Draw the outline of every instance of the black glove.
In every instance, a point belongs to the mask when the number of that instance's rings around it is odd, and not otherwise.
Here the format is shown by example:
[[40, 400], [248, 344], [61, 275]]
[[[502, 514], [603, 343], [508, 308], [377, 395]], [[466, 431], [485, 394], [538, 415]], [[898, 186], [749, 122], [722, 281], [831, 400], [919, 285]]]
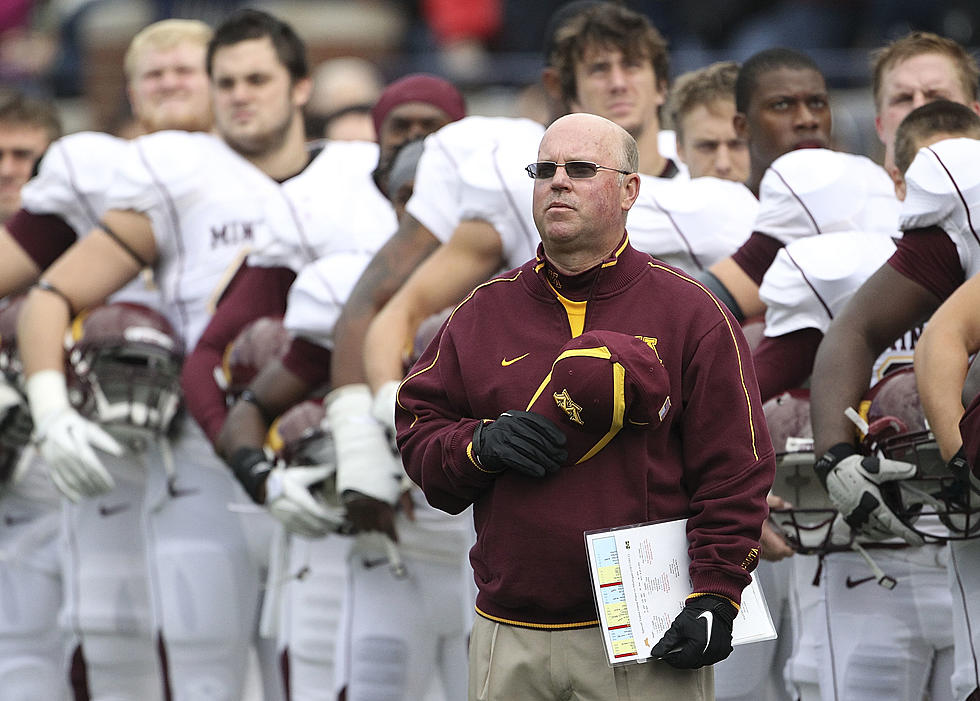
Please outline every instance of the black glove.
[[265, 489], [266, 481], [273, 468], [265, 454], [261, 449], [249, 447], [239, 447], [227, 461], [235, 476], [246, 492], [256, 504], [265, 504]]
[[473, 451], [480, 465], [487, 470], [496, 472], [508, 469], [515, 469], [530, 476], [539, 477], [557, 470], [568, 457], [564, 447], [566, 439], [562, 431], [549, 419], [541, 415], [526, 411], [513, 410], [502, 413], [495, 421], [478, 423], [472, 438]]
[[724, 597], [710, 594], [704, 594], [688, 599], [684, 608], [658, 643], [651, 649], [651, 656], [680, 669], [697, 669], [706, 665], [711, 665], [726, 659], [732, 652], [732, 626], [737, 613], [735, 605]]
[[972, 470], [963, 447], [962, 446], [947, 464], [948, 469], [956, 479], [975, 493], [980, 494], [980, 477], [974, 474]]

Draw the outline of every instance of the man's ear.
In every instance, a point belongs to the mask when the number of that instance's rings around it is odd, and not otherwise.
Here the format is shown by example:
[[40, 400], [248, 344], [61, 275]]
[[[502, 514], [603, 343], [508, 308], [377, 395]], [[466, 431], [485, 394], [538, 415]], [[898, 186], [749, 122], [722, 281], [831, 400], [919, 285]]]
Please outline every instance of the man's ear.
[[553, 67], [548, 66], [542, 70], [541, 82], [549, 98], [555, 102], [562, 102], [563, 99], [558, 71]]
[[896, 196], [899, 201], [904, 201], [907, 193], [905, 180], [903, 175], [894, 164], [886, 166], [886, 170], [893, 183]]
[[748, 141], [748, 122], [745, 114], [737, 111], [733, 116], [733, 125], [738, 138], [744, 140]]

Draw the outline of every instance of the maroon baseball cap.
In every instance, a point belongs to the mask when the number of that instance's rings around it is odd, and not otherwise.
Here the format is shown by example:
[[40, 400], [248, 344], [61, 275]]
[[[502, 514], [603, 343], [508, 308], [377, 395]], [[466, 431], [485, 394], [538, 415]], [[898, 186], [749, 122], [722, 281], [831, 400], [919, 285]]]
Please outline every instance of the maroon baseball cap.
[[388, 85], [381, 94], [371, 111], [376, 133], [380, 136], [385, 119], [392, 110], [401, 105], [410, 102], [418, 102], [430, 104], [444, 111], [452, 122], [467, 116], [464, 98], [457, 88], [449, 82], [433, 75], [419, 73], [406, 76]]
[[568, 457], [566, 464], [577, 464], [587, 460], [599, 452], [625, 427], [659, 426], [667, 417], [671, 407], [669, 376], [656, 351], [656, 339], [636, 337], [612, 331], [589, 331], [564, 344], [553, 364], [552, 369], [539, 386], [527, 408], [552, 420], [566, 434]]

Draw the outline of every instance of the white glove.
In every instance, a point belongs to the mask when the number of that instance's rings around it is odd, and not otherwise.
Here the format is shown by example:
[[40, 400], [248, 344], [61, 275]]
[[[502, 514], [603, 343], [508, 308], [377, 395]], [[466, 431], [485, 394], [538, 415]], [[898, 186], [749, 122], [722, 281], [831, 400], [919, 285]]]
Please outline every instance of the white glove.
[[334, 437], [337, 461], [336, 488], [342, 499], [346, 491], [353, 491], [392, 505], [396, 503], [402, 490], [401, 477], [404, 473], [399, 457], [391, 449], [384, 427], [372, 414], [372, 396], [369, 388], [365, 383], [340, 387], [326, 396], [326, 421]]
[[329, 512], [322, 503], [317, 500], [310, 491], [311, 486], [327, 478], [331, 471], [328, 466], [294, 467], [284, 467], [280, 465], [272, 470], [265, 483], [266, 496], [265, 504], [270, 513], [283, 524], [288, 531], [310, 538], [320, 538], [338, 530], [342, 523], [337, 517]]
[[387, 431], [393, 447], [396, 433], [395, 418], [395, 410], [397, 399], [397, 392], [401, 381], [391, 380], [382, 385], [374, 395], [372, 406], [372, 415]]
[[115, 486], [112, 478], [101, 462], [94, 449], [118, 456], [123, 454], [123, 449], [118, 442], [96, 424], [82, 417], [70, 406], [64, 374], [50, 369], [35, 373], [24, 383], [35, 427], [34, 438], [55, 485], [68, 498], [74, 502], [111, 491]]
[[911, 545], [921, 545], [925, 540], [912, 530], [888, 507], [878, 485], [912, 477], [916, 474], [916, 465], [878, 457], [867, 457], [855, 454], [843, 458], [827, 472], [826, 487], [831, 500], [854, 531], [876, 540], [881, 540], [899, 536]]

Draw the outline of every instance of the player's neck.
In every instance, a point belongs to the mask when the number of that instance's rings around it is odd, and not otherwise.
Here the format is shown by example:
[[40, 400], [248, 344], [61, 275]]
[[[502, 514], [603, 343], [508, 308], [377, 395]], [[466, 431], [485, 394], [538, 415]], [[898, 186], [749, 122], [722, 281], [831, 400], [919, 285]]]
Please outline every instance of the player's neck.
[[637, 140], [637, 144], [639, 153], [639, 163], [638, 172], [648, 175], [659, 176], [664, 170], [667, 160], [659, 151], [658, 138], [658, 130], [648, 128], [641, 134]]
[[302, 171], [309, 162], [309, 156], [305, 144], [305, 136], [301, 118], [297, 117], [292, 122], [283, 141], [276, 147], [266, 152], [258, 154], [241, 154], [248, 160], [271, 178], [280, 182], [290, 178]]
[[745, 183], [745, 184], [757, 199], [758, 198], [762, 179], [768, 166], [761, 168], [755, 164], [751, 164], [749, 176]]

